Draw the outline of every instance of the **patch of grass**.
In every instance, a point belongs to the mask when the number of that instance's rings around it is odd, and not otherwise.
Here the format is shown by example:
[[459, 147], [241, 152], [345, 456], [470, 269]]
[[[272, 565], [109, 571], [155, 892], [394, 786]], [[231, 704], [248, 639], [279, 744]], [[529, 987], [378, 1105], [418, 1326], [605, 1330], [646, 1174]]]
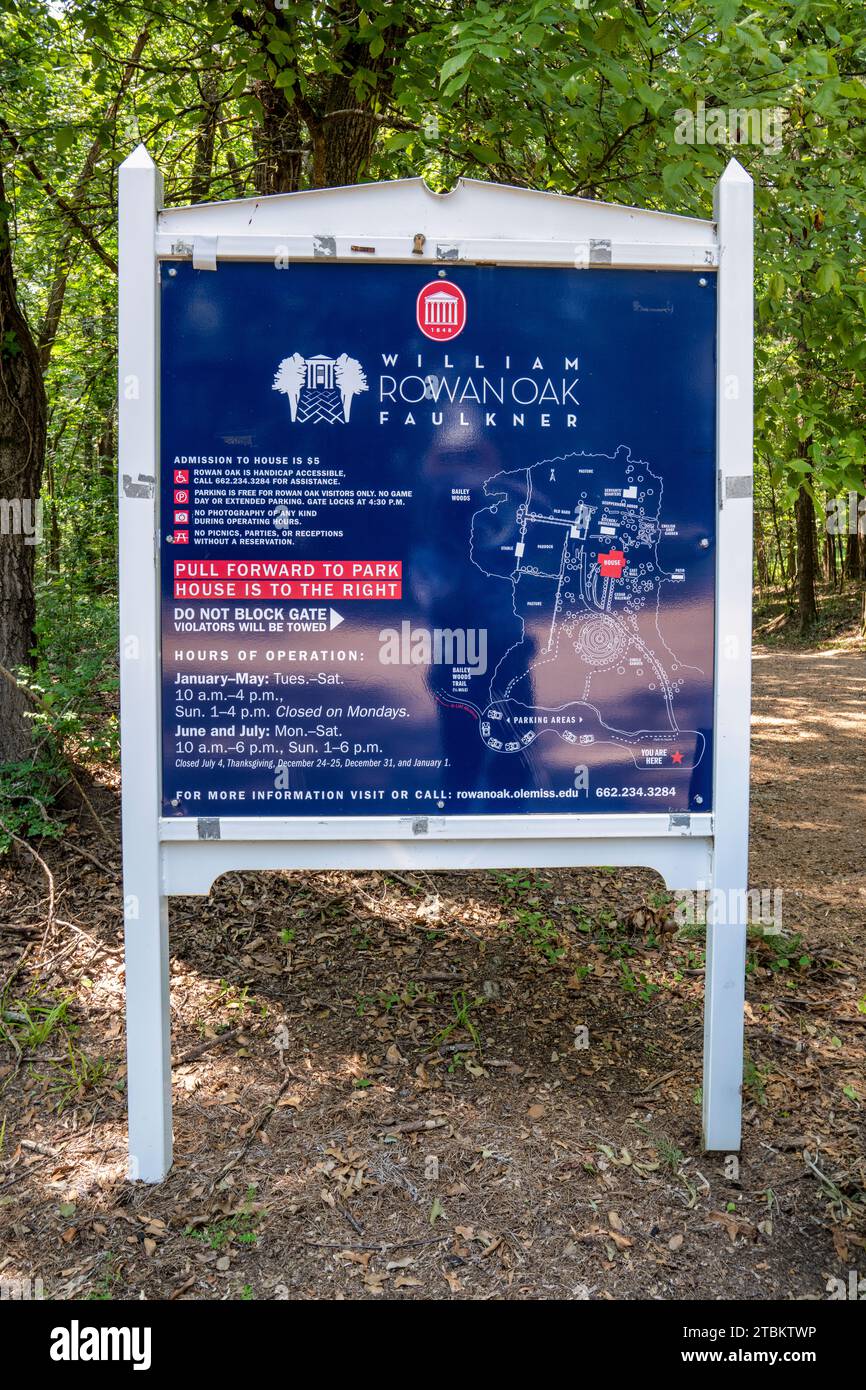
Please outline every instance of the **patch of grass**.
[[696, 921], [684, 921], [678, 925], [677, 938], [680, 942], [685, 942], [693, 940], [698, 941], [705, 941], [706, 937], [706, 923], [704, 920]]
[[[695, 971], [699, 971], [705, 969], [705, 952], [690, 947], [686, 953], [684, 969]], [[676, 968], [673, 972], [673, 978], [676, 983], [680, 983], [684, 978], [683, 970]]]
[[84, 1296], [86, 1301], [112, 1301], [114, 1297], [114, 1292], [120, 1277], [117, 1270], [112, 1269], [104, 1273], [100, 1278]]
[[67, 997], [49, 1000], [39, 996], [34, 989], [27, 997], [16, 999], [5, 1006], [0, 1014], [0, 1038], [17, 1051], [32, 1051], [41, 1046], [59, 1030], [74, 1031], [69, 1018], [71, 999]]
[[682, 1169], [687, 1157], [671, 1137], [664, 1133], [660, 1134], [652, 1131], [646, 1124], [640, 1121], [634, 1121], [635, 1127], [647, 1136], [658, 1156], [660, 1166], [668, 1170], [676, 1177], [682, 1177]]
[[561, 959], [565, 954], [565, 947], [562, 943], [561, 934], [552, 921], [539, 912], [520, 908], [517, 913], [517, 921], [513, 931], [515, 935], [525, 940], [551, 964]]
[[649, 982], [646, 975], [642, 972], [636, 976], [626, 961], [621, 961], [620, 985], [624, 992], [633, 994], [644, 1003], [649, 1003], [655, 994], [659, 992], [660, 986]]
[[241, 1209], [232, 1216], [206, 1225], [186, 1228], [184, 1234], [200, 1241], [216, 1252], [222, 1251], [228, 1244], [237, 1244], [251, 1246], [256, 1244], [258, 1239], [257, 1227], [261, 1219], [262, 1213], [254, 1207], [256, 1191], [252, 1185], [247, 1188], [245, 1201]]
[[63, 774], [62, 764], [56, 756], [44, 753], [33, 761], [0, 764], [0, 806], [2, 810], [0, 821], [0, 854], [6, 853], [16, 836], [21, 839], [50, 837], [57, 838], [63, 834], [64, 826], [51, 818], [50, 808]]
[[613, 913], [605, 912], [598, 916], [599, 929], [594, 939], [595, 944], [602, 953], [621, 961], [637, 953], [637, 946], [626, 936], [624, 925], [618, 922]]
[[0, 765], [0, 855], [7, 851], [14, 835], [23, 838], [63, 835], [64, 828], [50, 813], [61, 790], [72, 781], [72, 764], [114, 763], [118, 750], [118, 721], [112, 696], [117, 687], [116, 601], [107, 584], [86, 592], [54, 577], [39, 586], [33, 667], [21, 667], [15, 673], [18, 684], [30, 694], [28, 717], [33, 729], [36, 754], [32, 760]]
[[409, 1005], [421, 997], [428, 997], [423, 988], [411, 981], [402, 989], [396, 988], [389, 990], [383, 990], [376, 995], [356, 993], [355, 998], [356, 1002], [355, 1011], [357, 1016], [363, 1017], [369, 1009], [376, 1008], [381, 1012], [387, 1014], [401, 1005]]
[[762, 1071], [747, 1052], [744, 1058], [744, 1066], [743, 1085], [744, 1089], [760, 1107], [765, 1107], [767, 1103], [765, 1084], [766, 1071]]
[[749, 929], [749, 947], [747, 959], [747, 971], [752, 974], [760, 965], [777, 973], [791, 971], [801, 975], [807, 973], [812, 963], [811, 957], [803, 948], [803, 939], [800, 933], [789, 934], [778, 932], [768, 932], [761, 926], [756, 926]]
[[78, 1101], [105, 1080], [109, 1072], [110, 1064], [104, 1057], [92, 1058], [76, 1047], [70, 1038], [67, 1042], [68, 1062], [57, 1064], [49, 1080], [49, 1089], [55, 1098], [57, 1113], [61, 1114], [68, 1105]]
[[252, 1003], [249, 997], [249, 986], [244, 986], [240, 989], [228, 981], [221, 979], [219, 987], [219, 991], [216, 1002], [224, 1008], [244, 1012]]
[[668, 1169], [675, 1176], [679, 1175], [685, 1158], [685, 1154], [668, 1135], [661, 1135], [654, 1138], [655, 1145], [661, 1164]]
[[452, 997], [452, 1006], [454, 1017], [436, 1034], [431, 1043], [431, 1047], [441, 1046], [458, 1028], [464, 1030], [469, 1036], [479, 1054], [481, 1053], [481, 1041], [477, 1026], [472, 1016], [474, 1011], [485, 1002], [482, 998], [471, 999], [464, 989], [454, 993]]
[[655, 909], [673, 904], [674, 900], [672, 894], [667, 891], [658, 891], [649, 895], [648, 902]]
[[232, 1031], [232, 1026], [228, 1023], [223, 1022], [215, 1023], [211, 1020], [201, 1019], [197, 1019], [195, 1026], [197, 1031], [202, 1040], [207, 1037], [209, 1028], [212, 1032], [212, 1035], [218, 1037], [227, 1032]]
[[501, 896], [504, 902], [508, 903], [528, 897], [535, 889], [535, 885], [532, 875], [527, 871], [515, 871], [511, 872], [498, 872], [493, 875], [501, 887]]

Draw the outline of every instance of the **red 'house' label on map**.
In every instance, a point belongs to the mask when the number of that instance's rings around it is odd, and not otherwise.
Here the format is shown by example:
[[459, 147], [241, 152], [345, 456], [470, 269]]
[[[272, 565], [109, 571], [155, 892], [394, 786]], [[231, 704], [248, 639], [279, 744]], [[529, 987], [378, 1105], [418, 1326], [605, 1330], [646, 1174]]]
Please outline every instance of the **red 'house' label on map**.
[[614, 549], [607, 553], [599, 553], [598, 560], [602, 577], [611, 577], [620, 578], [625, 564], [625, 557], [623, 552]]

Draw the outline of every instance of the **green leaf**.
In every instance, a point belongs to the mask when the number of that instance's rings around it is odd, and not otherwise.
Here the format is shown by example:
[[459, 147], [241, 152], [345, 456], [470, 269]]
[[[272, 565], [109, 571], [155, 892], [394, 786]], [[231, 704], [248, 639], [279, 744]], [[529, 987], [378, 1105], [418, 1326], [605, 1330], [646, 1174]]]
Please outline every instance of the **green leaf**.
[[530, 24], [525, 30], [523, 34], [523, 40], [524, 44], [532, 48], [536, 47], [543, 41], [546, 31], [544, 27], [538, 24]]
[[448, 58], [443, 65], [440, 72], [440, 82], [444, 84], [451, 77], [458, 72], [468, 63], [472, 56], [474, 49], [467, 47]]
[[821, 266], [816, 277], [816, 286], [819, 294], [824, 294], [832, 290], [836, 290], [840, 287], [841, 279], [838, 269], [831, 261]]
[[644, 107], [654, 115], [658, 114], [665, 101], [664, 95], [655, 91], [642, 82], [634, 82], [634, 90]]

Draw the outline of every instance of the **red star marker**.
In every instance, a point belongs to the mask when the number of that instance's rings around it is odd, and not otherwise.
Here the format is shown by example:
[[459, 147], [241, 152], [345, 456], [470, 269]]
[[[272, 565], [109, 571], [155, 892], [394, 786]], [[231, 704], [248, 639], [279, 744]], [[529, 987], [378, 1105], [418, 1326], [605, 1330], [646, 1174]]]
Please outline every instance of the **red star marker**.
[[598, 558], [602, 577], [621, 577], [625, 562], [625, 557], [622, 551], [613, 549], [608, 553], [599, 553]]
[[683, 755], [680, 751], [676, 751], [672, 753], [672, 762], [675, 764], [681, 764], [683, 760]]

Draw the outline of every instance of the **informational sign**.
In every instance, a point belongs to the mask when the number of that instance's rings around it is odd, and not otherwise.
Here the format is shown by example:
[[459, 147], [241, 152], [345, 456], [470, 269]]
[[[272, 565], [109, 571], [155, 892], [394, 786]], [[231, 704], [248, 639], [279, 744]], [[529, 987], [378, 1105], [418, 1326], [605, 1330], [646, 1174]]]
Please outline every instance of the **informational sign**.
[[716, 484], [716, 274], [626, 269], [602, 274], [558, 267], [388, 265], [224, 263], [213, 273], [181, 261], [161, 276], [161, 503], [163, 815], [167, 817], [425, 814], [456, 816], [711, 811], [712, 805]]
[[441, 197], [418, 179], [164, 209], [160, 175], [142, 145], [119, 169], [119, 476], [121, 739], [130, 1175], [160, 1182], [172, 1162], [169, 897], [205, 893], [224, 872], [323, 869], [443, 870], [644, 865], [659, 872], [669, 889], [708, 890], [703, 1111], [704, 1147], [731, 1150], [740, 1144], [747, 868], [752, 494], [752, 180], [733, 159], [716, 187], [712, 221], [466, 180]]

